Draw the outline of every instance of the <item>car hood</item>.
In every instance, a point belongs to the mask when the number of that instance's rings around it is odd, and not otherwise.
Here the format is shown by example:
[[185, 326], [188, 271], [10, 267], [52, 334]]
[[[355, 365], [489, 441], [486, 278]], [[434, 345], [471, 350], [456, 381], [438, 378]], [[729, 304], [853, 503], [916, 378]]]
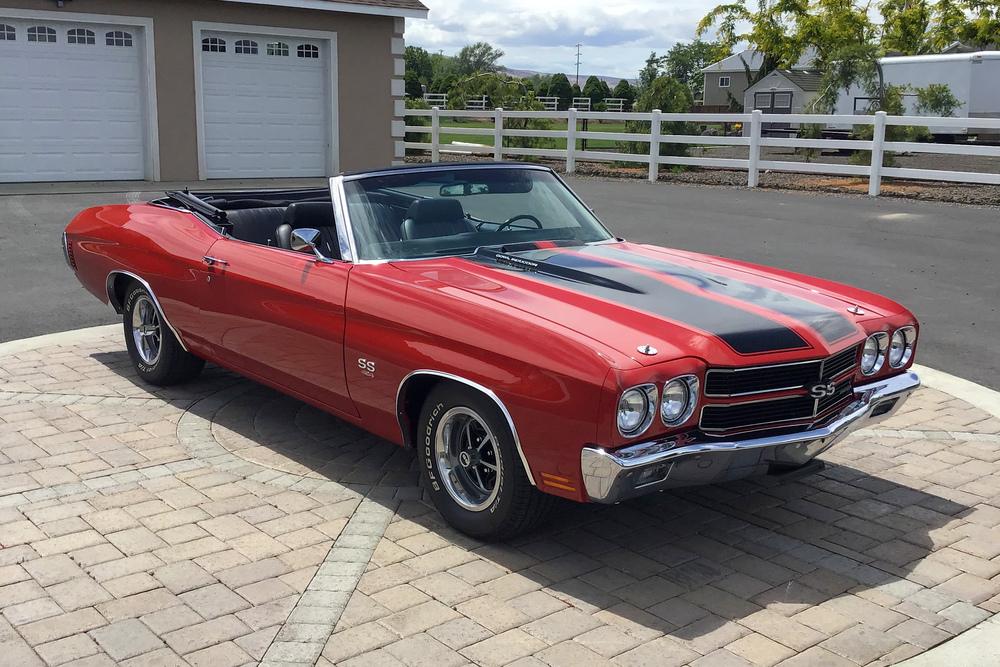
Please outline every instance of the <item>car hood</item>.
[[[568, 245], [548, 242], [479, 249], [474, 255], [394, 264], [399, 268], [531, 314], [612, 347], [643, 366], [692, 355], [714, 365], [730, 365], [815, 358], [831, 354], [865, 338], [860, 322], [904, 311], [903, 307], [878, 295], [828, 281], [706, 255], [624, 242], [590, 245]], [[655, 347], [656, 354], [640, 354], [638, 347]]]

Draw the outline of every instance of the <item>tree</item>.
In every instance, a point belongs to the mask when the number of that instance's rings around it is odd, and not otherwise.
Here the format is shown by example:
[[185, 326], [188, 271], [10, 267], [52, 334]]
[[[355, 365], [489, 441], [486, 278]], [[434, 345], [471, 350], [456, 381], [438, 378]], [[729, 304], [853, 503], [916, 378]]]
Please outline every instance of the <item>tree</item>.
[[461, 48], [455, 59], [458, 76], [468, 76], [483, 72], [496, 72], [499, 67], [499, 60], [505, 55], [503, 51], [494, 47], [486, 42], [478, 42]]
[[419, 84], [430, 85], [434, 77], [434, 71], [431, 56], [425, 49], [413, 46], [406, 46], [404, 53], [405, 72], [408, 79], [411, 73]]
[[603, 102], [605, 98], [609, 96], [608, 86], [604, 81], [593, 75], [591, 75], [586, 81], [582, 91], [582, 96], [590, 99], [592, 107]]
[[404, 79], [405, 85], [405, 95], [411, 98], [418, 99], [423, 98], [424, 90], [416, 72], [410, 70], [406, 70]]
[[627, 79], [621, 79], [615, 87], [611, 96], [617, 98], [622, 98], [627, 100], [626, 109], [635, 101], [635, 90], [634, 88]]
[[547, 92], [549, 96], [559, 97], [559, 103], [558, 107], [561, 111], [567, 109], [572, 105], [573, 89], [566, 75], [562, 73], [552, 75], [550, 80]]
[[651, 52], [647, 58], [644, 67], [640, 70], [638, 80], [638, 87], [640, 92], [648, 88], [661, 73], [663, 57], [657, 56], [656, 52]]
[[[634, 105], [634, 110], [640, 112], [649, 112], [656, 109], [666, 113], [682, 113], [689, 112], [693, 103], [693, 97], [689, 88], [679, 81], [666, 75], [660, 75], [641, 92]], [[692, 134], [691, 129], [686, 122], [675, 122], [663, 123], [664, 134]], [[649, 121], [626, 121], [625, 133], [649, 133], [651, 128]], [[660, 147], [660, 155], [686, 155], [687, 145], [663, 143]], [[648, 142], [623, 142], [618, 145], [627, 153], [648, 153]]]
[[930, 48], [930, 41], [928, 33], [931, 17], [930, 8], [925, 0], [882, 0], [879, 7], [882, 18], [882, 29], [881, 46], [887, 52], [897, 52], [904, 55], [914, 55], [928, 52]]
[[963, 103], [951, 91], [947, 84], [933, 83], [923, 87], [914, 89], [917, 97], [916, 109], [918, 113], [933, 116], [949, 117], [954, 115], [954, 111]]
[[701, 71], [704, 67], [729, 55], [729, 51], [716, 42], [708, 42], [697, 39], [689, 43], [676, 43], [665, 55], [662, 62], [666, 74], [687, 85], [691, 88], [695, 98], [701, 99], [703, 90], [704, 78]]

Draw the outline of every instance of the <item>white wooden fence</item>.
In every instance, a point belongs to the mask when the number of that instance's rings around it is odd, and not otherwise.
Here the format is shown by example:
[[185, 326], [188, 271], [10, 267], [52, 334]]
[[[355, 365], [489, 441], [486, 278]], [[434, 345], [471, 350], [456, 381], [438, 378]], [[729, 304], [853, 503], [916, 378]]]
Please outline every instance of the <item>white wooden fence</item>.
[[[455, 111], [434, 108], [428, 110], [406, 109], [406, 117], [430, 116], [430, 126], [405, 125], [405, 132], [430, 134], [430, 142], [405, 142], [406, 149], [430, 151], [432, 162], [439, 162], [441, 149], [441, 117], [455, 117], [493, 120], [493, 128], [447, 127], [446, 131], [451, 134], [493, 137], [494, 146], [463, 143], [459, 148], [466, 153], [491, 154], [496, 161], [508, 156], [530, 156], [564, 159], [567, 173], [574, 173], [577, 160], [643, 163], [649, 165], [649, 181], [657, 181], [659, 165], [685, 165], [747, 170], [747, 187], [757, 187], [760, 170], [868, 177], [870, 196], [878, 196], [883, 177], [1000, 185], [1000, 174], [882, 166], [885, 151], [1000, 157], [1000, 146], [886, 141], [886, 126], [918, 126], [938, 128], [1000, 129], [1000, 118], [953, 118], [902, 116], [889, 116], [884, 112], [867, 115], [767, 114], [757, 111], [741, 114], [634, 112], [531, 111]], [[761, 137], [763, 123], [844, 124], [873, 126], [873, 140], [778, 137]], [[871, 162], [865, 165], [786, 161], [762, 159], [760, 147], [781, 147], [815, 149], [844, 149], [871, 151]], [[745, 123], [750, 131], [743, 136], [710, 136], [662, 134], [662, 123], [678, 121], [712, 124]], [[747, 159], [660, 155], [660, 145], [665, 144], [749, 146]], [[650, 133], [579, 131], [578, 120], [650, 121]], [[576, 142], [582, 139], [649, 143], [649, 152], [641, 154], [604, 150], [579, 150]], [[566, 139], [566, 149], [503, 146], [504, 137], [537, 137]], [[564, 129], [516, 129], [503, 127], [505, 118], [542, 119], [566, 123]]]

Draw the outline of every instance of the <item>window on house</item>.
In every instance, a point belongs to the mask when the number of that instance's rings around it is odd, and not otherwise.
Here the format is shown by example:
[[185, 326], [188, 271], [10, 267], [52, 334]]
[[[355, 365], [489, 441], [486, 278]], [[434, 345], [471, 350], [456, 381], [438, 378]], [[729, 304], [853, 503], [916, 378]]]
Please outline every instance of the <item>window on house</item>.
[[16, 31], [14, 27], [10, 25], [4, 24], [0, 24], [0, 41], [14, 41], [16, 38]]
[[215, 37], [211, 37], [202, 39], [202, 52], [221, 53], [226, 53], [226, 41], [223, 39]]
[[731, 83], [731, 76], [719, 76], [719, 88], [726, 88], [730, 87]]
[[289, 45], [281, 42], [273, 42], [266, 45], [267, 53], [268, 56], [289, 56]]
[[67, 32], [67, 42], [70, 44], [92, 45], [96, 44], [95, 35], [93, 31], [86, 29], [72, 29]]
[[251, 40], [239, 40], [235, 42], [235, 54], [252, 55], [258, 55], [258, 43]]
[[298, 57], [303, 58], [319, 58], [319, 48], [312, 44], [305, 44], [298, 46], [297, 51]]
[[42, 26], [34, 26], [27, 29], [27, 38], [29, 42], [50, 43], [56, 43], [56, 32], [53, 28]]
[[106, 33], [106, 46], [127, 47], [133, 47], [133, 37], [131, 33], [120, 31], [114, 31]]

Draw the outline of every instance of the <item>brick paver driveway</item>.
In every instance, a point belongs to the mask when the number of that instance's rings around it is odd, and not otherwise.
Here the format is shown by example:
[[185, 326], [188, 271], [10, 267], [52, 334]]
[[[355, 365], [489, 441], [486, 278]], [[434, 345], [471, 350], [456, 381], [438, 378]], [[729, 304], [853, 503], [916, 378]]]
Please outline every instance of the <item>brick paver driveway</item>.
[[412, 455], [267, 389], [211, 367], [195, 384], [155, 392], [135, 380], [118, 331], [104, 331], [66, 343], [0, 357], [0, 665], [234, 665], [263, 663], [489, 665], [857, 665], [890, 663], [920, 653], [1000, 611], [1000, 420], [951, 396], [924, 388], [890, 424], [855, 435], [824, 456], [831, 465], [821, 474], [782, 485], [753, 481], [666, 493], [613, 507], [563, 505], [545, 528], [510, 544], [482, 544], [450, 530], [422, 499]]

